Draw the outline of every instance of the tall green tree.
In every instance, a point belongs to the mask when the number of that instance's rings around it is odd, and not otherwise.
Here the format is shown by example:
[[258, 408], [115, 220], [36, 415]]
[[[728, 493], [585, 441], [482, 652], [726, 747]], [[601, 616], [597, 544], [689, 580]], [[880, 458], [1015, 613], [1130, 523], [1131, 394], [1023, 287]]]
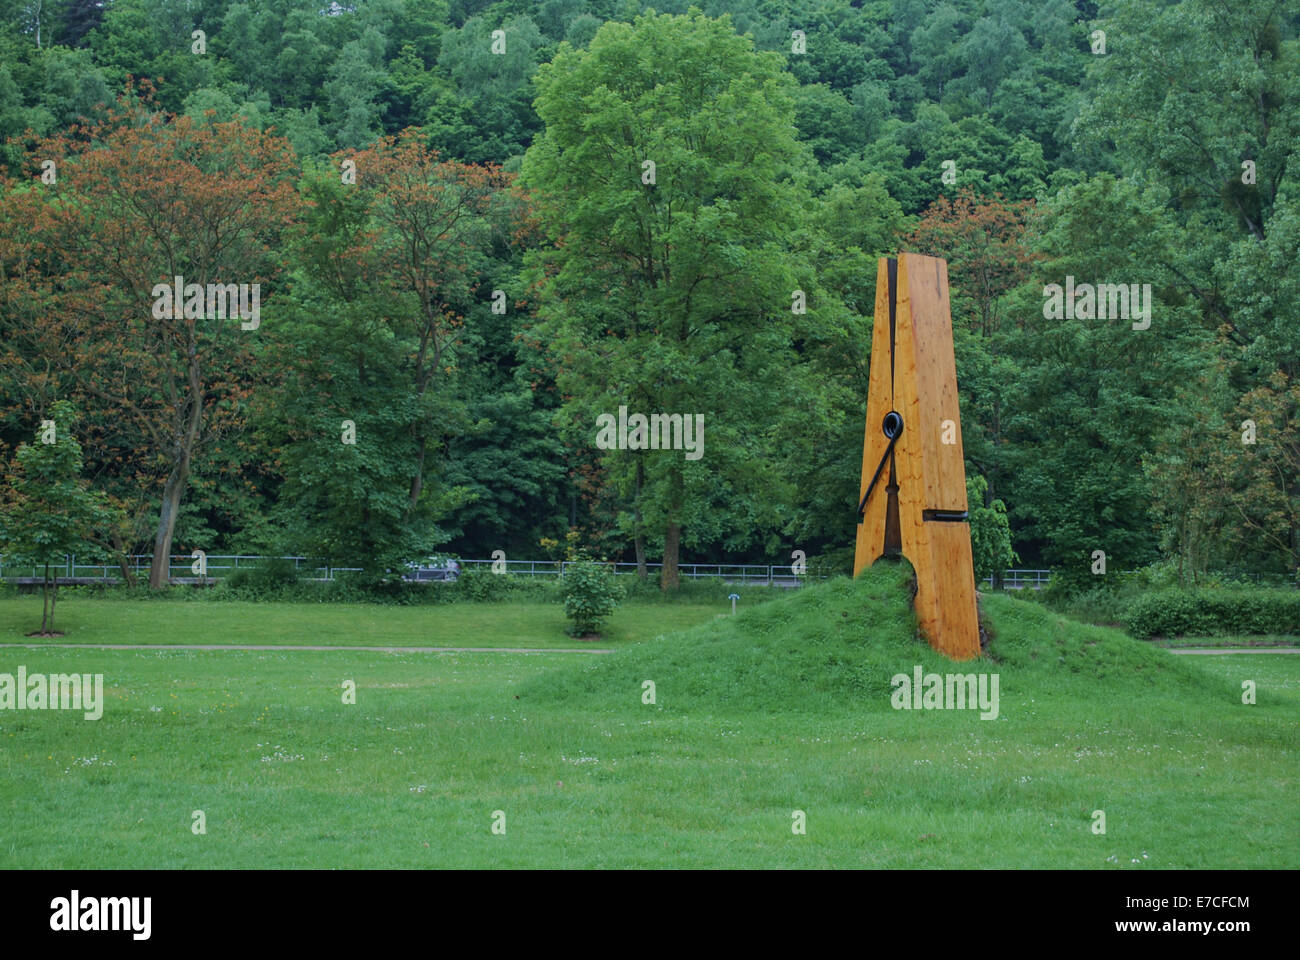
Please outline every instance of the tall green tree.
[[[1121, 170], [1162, 197], [1165, 242], [1149, 245], [1153, 267], [1170, 278], [1170, 292], [1199, 312], [1203, 371], [1173, 381], [1189, 401], [1213, 408], [1197, 419], [1180, 410], [1148, 466], [1158, 486], [1165, 543], [1179, 546], [1179, 564], [1193, 577], [1208, 560], [1239, 550], [1249, 554], [1262, 544], [1274, 552], [1266, 566], [1285, 569], [1294, 564], [1293, 527], [1300, 463], [1286, 456], [1268, 456], [1268, 468], [1259, 467], [1267, 452], [1287, 449], [1292, 386], [1300, 376], [1300, 288], [1293, 265], [1300, 254], [1300, 177], [1294, 148], [1300, 133], [1300, 11], [1292, 4], [1253, 0], [1226, 5], [1207, 0], [1171, 4], [1138, 0], [1102, 4], [1096, 26], [1107, 31], [1107, 55], [1091, 57], [1085, 106], [1073, 128], [1077, 154], [1091, 165]], [[1256, 446], [1239, 442], [1245, 418], [1268, 425]], [[1221, 493], [1198, 503], [1189, 500], [1188, 483], [1206, 483]], [[1249, 545], [1232, 532], [1250, 529]]]
[[[1031, 281], [1011, 295], [1008, 315], [1016, 320], [1001, 335], [1005, 355], [1015, 356], [1016, 388], [1004, 398], [1001, 430], [1006, 449], [1000, 458], [1007, 470], [997, 494], [1005, 500], [1021, 540], [1067, 580], [1090, 581], [1092, 552], [1104, 551], [1109, 569], [1127, 569], [1155, 560], [1159, 544], [1152, 512], [1153, 496], [1142, 465], [1169, 423], [1177, 401], [1168, 384], [1194, 380], [1200, 358], [1193, 345], [1204, 335], [1196, 309], [1178, 294], [1175, 275], [1160, 266], [1178, 235], [1162, 205], [1162, 191], [1102, 175], [1060, 193], [1046, 208], [1032, 245], [1040, 259]], [[1083, 284], [1136, 285], [1140, 300], [1149, 291], [1149, 317], [1134, 309], [1126, 319], [1111, 315], [1110, 297], [1095, 297], [1093, 306], [1106, 305], [1108, 316], [1084, 308]], [[1075, 286], [1074, 305], [1069, 312], [1052, 310], [1049, 286]]]
[[791, 545], [812, 555], [823, 546], [851, 558], [860, 480], [864, 419], [868, 396], [877, 260], [898, 253], [897, 237], [909, 222], [899, 203], [889, 195], [879, 174], [869, 174], [860, 182], [837, 182], [817, 199], [802, 235], [791, 237], [791, 252], [809, 257], [817, 285], [809, 297], [819, 308], [800, 325], [799, 354], [808, 364], [818, 389], [801, 404], [800, 427], [782, 440], [787, 472], [797, 489]]
[[684, 450], [605, 450], [603, 463], [627, 504], [623, 528], [642, 552], [645, 541], [663, 542], [663, 589], [676, 588], [683, 535], [742, 541], [778, 518], [790, 495], [774, 454], [774, 425], [789, 417], [803, 399], [792, 344], [799, 316], [791, 314], [801, 270], [789, 255], [789, 240], [807, 211], [791, 178], [805, 156], [794, 141], [791, 84], [775, 54], [756, 52], [749, 38], [737, 36], [728, 18], [714, 20], [699, 15], [639, 17], [634, 24], [606, 23], [582, 52], [563, 45], [552, 63], [538, 71], [536, 109], [547, 126], [526, 156], [521, 180], [536, 193], [540, 219], [552, 242], [531, 259], [538, 292], [539, 336], [553, 345], [566, 422], [574, 437], [595, 443], [599, 415], [674, 414], [705, 421], [703, 455], [687, 461]]
[[[511, 199], [501, 170], [440, 160], [414, 128], [358, 152], [336, 155], [331, 166], [310, 172], [303, 185], [309, 209], [293, 255], [301, 282], [294, 326], [296, 344], [284, 358], [284, 391], [271, 414], [282, 426], [269, 429], [282, 453], [286, 482], [282, 507], [290, 530], [324, 557], [381, 569], [428, 551], [447, 538], [437, 523], [466, 496], [462, 485], [445, 483], [446, 451], [453, 439], [487, 426], [471, 422], [458, 368], [473, 363], [474, 353], [464, 344], [465, 316], [473, 307], [493, 248], [508, 227]], [[344, 183], [343, 161], [356, 180]], [[350, 438], [344, 439], [344, 420], [351, 422]]]
[[63, 8], [59, 38], [61, 44], [73, 48], [81, 46], [86, 35], [101, 23], [104, 16], [105, 0], [68, 0]]

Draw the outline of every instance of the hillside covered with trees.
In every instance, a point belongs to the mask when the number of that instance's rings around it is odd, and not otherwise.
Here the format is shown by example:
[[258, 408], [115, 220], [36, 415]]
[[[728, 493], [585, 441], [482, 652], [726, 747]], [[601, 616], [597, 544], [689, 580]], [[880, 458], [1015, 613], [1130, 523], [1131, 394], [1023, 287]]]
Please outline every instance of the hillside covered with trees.
[[[73, 404], [84, 480], [113, 510], [94, 538], [106, 553], [296, 553], [380, 569], [441, 549], [468, 557], [539, 557], [545, 539], [618, 560], [664, 561], [670, 587], [678, 560], [781, 561], [797, 549], [846, 570], [856, 524], [877, 258], [907, 249], [948, 259], [967, 472], [989, 506], [1004, 503], [1019, 560], [1086, 581], [1097, 549], [1114, 570], [1161, 564], [1186, 581], [1210, 572], [1295, 579], [1300, 548], [1300, 6], [1280, 0], [1126, 0], [1116, 3], [1014, 0], [623, 0], [258, 0], [0, 0], [0, 474], [9, 476], [57, 402]], [[700, 455], [599, 446], [597, 418], [628, 412], [703, 416]], [[257, 285], [258, 297], [213, 318], [186, 285]], [[1100, 285], [1126, 285], [1131, 312], [1091, 294]]]

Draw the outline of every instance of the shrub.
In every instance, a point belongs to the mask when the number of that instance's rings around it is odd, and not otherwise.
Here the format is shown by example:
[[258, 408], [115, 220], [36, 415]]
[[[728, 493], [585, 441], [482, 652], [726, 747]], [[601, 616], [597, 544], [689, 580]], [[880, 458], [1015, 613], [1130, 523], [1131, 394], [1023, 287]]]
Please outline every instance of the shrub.
[[487, 570], [476, 569], [462, 572], [453, 584], [438, 585], [438, 589], [444, 591], [451, 599], [474, 601], [495, 601], [533, 599], [548, 601], [556, 599], [555, 581], [549, 577], [538, 577], [530, 575], [497, 574]]
[[987, 508], [984, 503], [988, 488], [987, 479], [975, 473], [966, 480], [969, 509], [969, 523], [972, 557], [976, 583], [980, 583], [987, 577], [1000, 575], [1020, 559], [1012, 547], [1012, 539], [1006, 507], [1002, 499], [993, 499]]
[[757, 603], [787, 595], [787, 591], [782, 588], [763, 585], [746, 585], [730, 584], [719, 578], [682, 579], [677, 589], [666, 593], [661, 588], [658, 576], [652, 575], [644, 582], [631, 574], [620, 574], [616, 579], [622, 590], [622, 599], [659, 603], [716, 603], [729, 608], [728, 596], [732, 593], [740, 593], [743, 603]]
[[1081, 568], [1054, 569], [1047, 584], [1038, 591], [1038, 600], [1050, 607], [1067, 603], [1075, 597], [1098, 586], [1105, 588], [1110, 584], [1098, 582], [1098, 576], [1092, 575], [1085, 565]]
[[[1123, 623], [1135, 600], [1141, 593], [1135, 590], [1118, 587], [1098, 585], [1065, 598], [1057, 597], [1045, 597], [1045, 605], [1074, 619], [1093, 624], [1114, 625]], [[1027, 596], [1031, 596], [1035, 591], [1021, 591]]]
[[1133, 602], [1128, 612], [1125, 623], [1130, 634], [1137, 638], [1188, 636], [1288, 634], [1300, 633], [1300, 592], [1289, 590], [1168, 590], [1145, 594]]
[[622, 594], [622, 589], [616, 582], [608, 565], [594, 562], [580, 562], [566, 565], [560, 588], [564, 603], [565, 615], [575, 622], [569, 632], [574, 637], [597, 632], [603, 620], [615, 611]]
[[219, 588], [222, 593], [235, 599], [254, 600], [284, 599], [295, 592], [301, 577], [293, 561], [280, 557], [268, 557], [261, 560], [256, 566], [237, 568], [222, 580]]
[[818, 556], [808, 557], [806, 563], [806, 575], [812, 579], [828, 578], [835, 576], [852, 576], [856, 547], [852, 545], [829, 550]]

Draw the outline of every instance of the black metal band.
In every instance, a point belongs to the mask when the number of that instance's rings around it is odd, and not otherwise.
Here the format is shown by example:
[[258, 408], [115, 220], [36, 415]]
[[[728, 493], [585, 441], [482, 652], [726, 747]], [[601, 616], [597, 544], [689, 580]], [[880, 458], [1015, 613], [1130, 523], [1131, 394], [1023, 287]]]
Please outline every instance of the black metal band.
[[969, 519], [968, 511], [947, 510], [939, 509], [933, 509], [931, 510], [923, 510], [922, 517], [924, 521], [965, 522]]
[[859, 523], [864, 520], [866, 505], [885, 465], [889, 460], [895, 444], [903, 430], [903, 420], [897, 412], [891, 410], [885, 417], [882, 423], [882, 432], [890, 441], [859, 505]]

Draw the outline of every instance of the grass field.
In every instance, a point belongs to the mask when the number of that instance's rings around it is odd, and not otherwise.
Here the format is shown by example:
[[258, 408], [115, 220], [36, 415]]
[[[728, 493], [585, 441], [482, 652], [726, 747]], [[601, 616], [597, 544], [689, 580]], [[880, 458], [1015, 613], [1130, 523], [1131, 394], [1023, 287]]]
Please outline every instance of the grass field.
[[[104, 673], [107, 705], [101, 721], [68, 712], [0, 712], [0, 867], [1057, 867], [1118, 869], [1300, 867], [1300, 819], [1294, 815], [1300, 722], [1300, 657], [1283, 655], [1179, 657], [1106, 629], [1079, 625], [1012, 597], [987, 597], [983, 609], [995, 635], [988, 657], [960, 669], [1000, 675], [999, 718], [982, 721], [975, 711], [895, 710], [889, 704], [893, 674], [957, 669], [915, 640], [900, 569], [884, 565], [853, 582], [836, 580], [719, 620], [713, 607], [626, 607], [613, 654], [100, 651], [0, 649], [0, 671]], [[560, 631], [559, 610], [472, 604], [395, 610], [324, 606], [156, 604], [134, 614], [127, 603], [85, 601], [64, 623], [70, 640], [144, 642], [183, 633], [192, 642], [374, 642], [469, 645], [573, 645]], [[0, 604], [0, 637], [12, 643], [28, 628], [11, 606]], [[1241, 680], [1258, 683], [1258, 704], [1241, 704]], [[342, 681], [356, 681], [357, 704], [342, 704]], [[206, 814], [206, 836], [190, 831], [195, 809]], [[807, 835], [791, 832], [795, 810], [806, 813]], [[644, 680], [654, 680], [657, 703], [642, 703]], [[1098, 809], [1106, 811], [1106, 834], [1090, 830]], [[506, 833], [492, 833], [494, 811], [505, 812]], [[95, 621], [103, 607], [125, 620]]]
[[[396, 606], [376, 604], [118, 601], [73, 595], [57, 604], [55, 630], [65, 633], [61, 643], [202, 645], [237, 644], [360, 646], [419, 646], [573, 648], [584, 646], [564, 633], [567, 623], [562, 606], [554, 603], [461, 603], [432, 606]], [[731, 608], [725, 603], [628, 603], [622, 605], [609, 621], [601, 642], [590, 646], [617, 647], [713, 619]], [[41, 601], [38, 595], [0, 598], [0, 642], [41, 642], [24, 636], [41, 626]]]
[[1164, 638], [1148, 641], [1156, 645], [1170, 649], [1189, 648], [1265, 648], [1276, 647], [1295, 648], [1300, 647], [1300, 637], [1285, 635], [1237, 635], [1233, 636], [1204, 637], [1198, 636], [1182, 636], [1171, 639]]

